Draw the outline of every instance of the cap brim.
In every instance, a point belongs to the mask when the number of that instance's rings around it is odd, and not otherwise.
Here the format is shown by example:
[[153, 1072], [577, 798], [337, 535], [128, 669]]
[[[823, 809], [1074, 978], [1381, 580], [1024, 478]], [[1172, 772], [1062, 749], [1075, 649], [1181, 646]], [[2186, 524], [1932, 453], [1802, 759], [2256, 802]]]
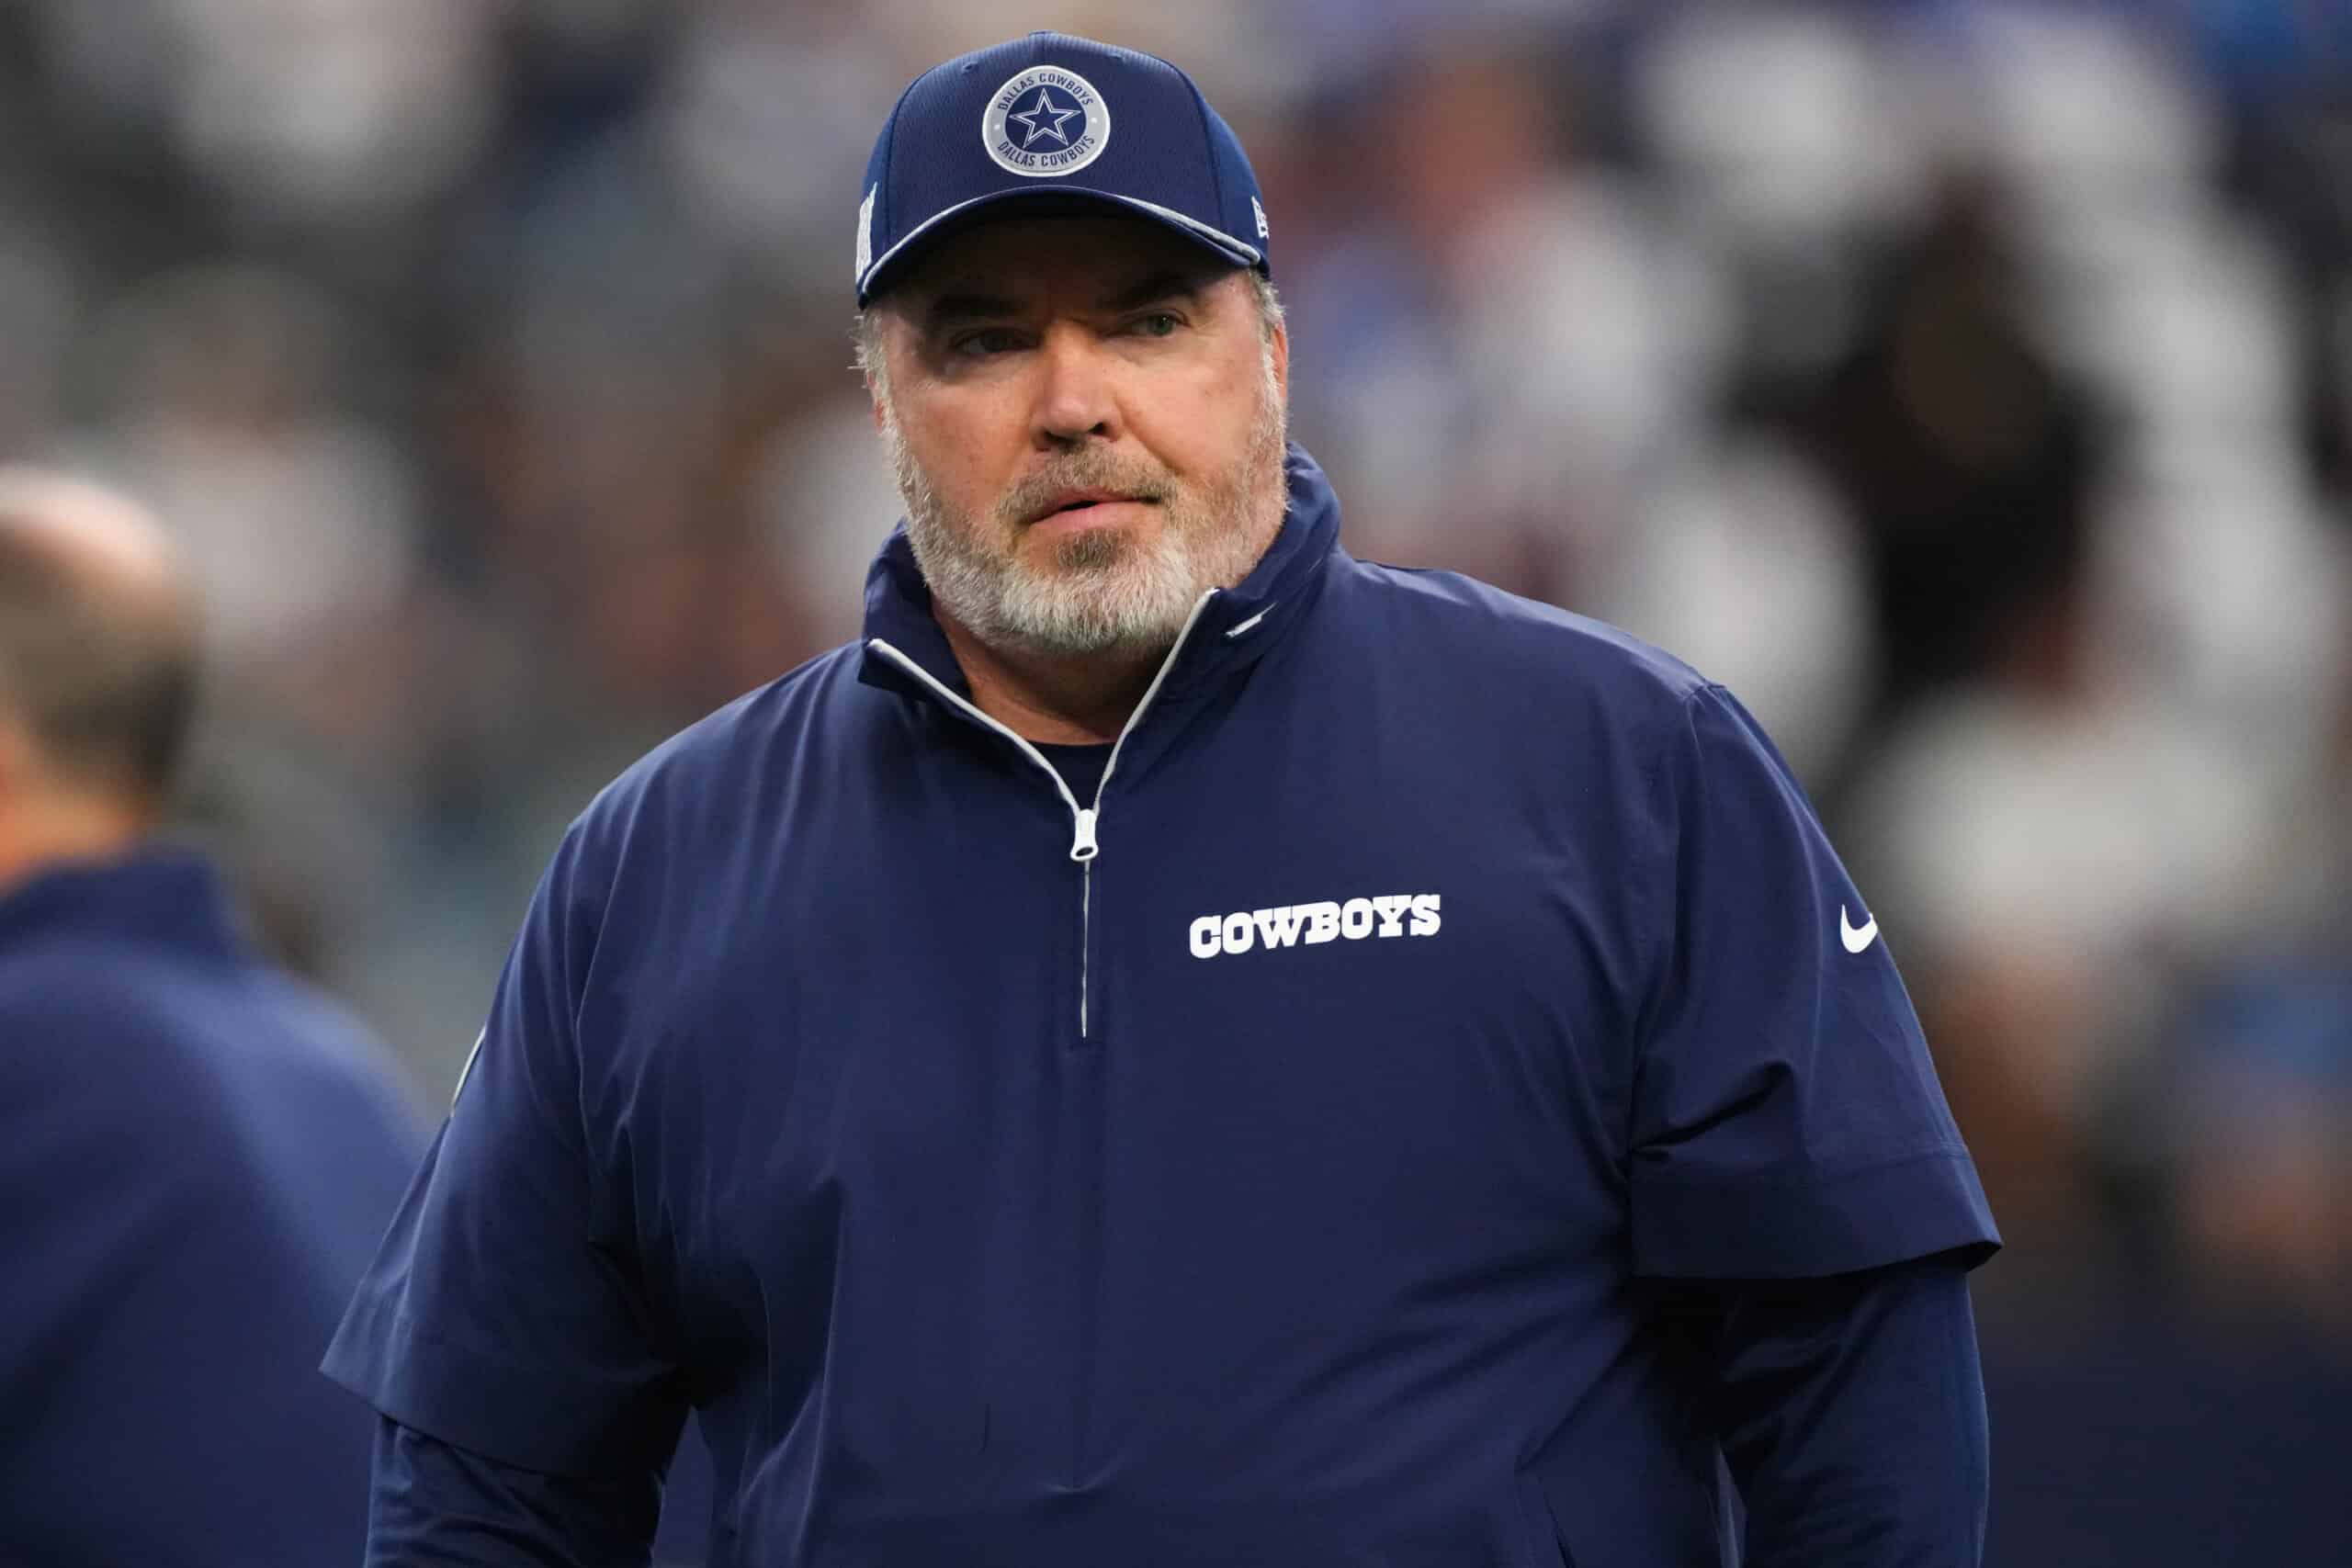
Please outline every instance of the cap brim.
[[1096, 211], [1107, 206], [1152, 220], [1240, 267], [1262, 265], [1265, 254], [1259, 248], [1175, 210], [1139, 198], [1081, 186], [1056, 186], [1051, 187], [1000, 190], [949, 207], [919, 223], [872, 262], [856, 282], [859, 306], [866, 305], [925, 248], [975, 222], [1013, 215], [1005, 209], [1016, 207], [1024, 214]]

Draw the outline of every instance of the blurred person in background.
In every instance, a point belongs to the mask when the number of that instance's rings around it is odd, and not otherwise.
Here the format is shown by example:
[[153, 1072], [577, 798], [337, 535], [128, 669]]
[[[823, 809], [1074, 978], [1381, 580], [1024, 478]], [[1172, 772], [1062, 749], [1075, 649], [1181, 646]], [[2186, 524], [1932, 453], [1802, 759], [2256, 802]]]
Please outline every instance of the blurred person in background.
[[716, 1457], [718, 1562], [1203, 1565], [1974, 1565], [1983, 1547], [1987, 1438], [1964, 1273], [1998, 1244], [1892, 960], [1784, 761], [1729, 693], [1622, 634], [1456, 577], [1362, 565], [1339, 547], [1339, 499], [1284, 425], [1290, 344], [1265, 259], [1272, 225], [1240, 144], [1182, 72], [1152, 57], [1042, 32], [934, 67], [900, 97], [875, 149], [857, 225], [860, 361], [908, 513], [868, 576], [866, 637], [723, 708], [628, 772], [573, 825], [542, 881], [435, 1150], [326, 1359], [379, 1412], [371, 1564], [584, 1564], [643, 1561], [669, 1450], [692, 1407]]
[[55, 473], [0, 471], [0, 1559], [14, 1563], [310, 1568], [355, 1560], [363, 1543], [369, 1423], [313, 1370], [336, 1313], [379, 1241], [422, 1151], [424, 1133], [382, 1049], [359, 1023], [249, 948], [208, 861], [156, 841], [198, 687], [199, 623], [182, 564], [151, 517], [121, 496]]

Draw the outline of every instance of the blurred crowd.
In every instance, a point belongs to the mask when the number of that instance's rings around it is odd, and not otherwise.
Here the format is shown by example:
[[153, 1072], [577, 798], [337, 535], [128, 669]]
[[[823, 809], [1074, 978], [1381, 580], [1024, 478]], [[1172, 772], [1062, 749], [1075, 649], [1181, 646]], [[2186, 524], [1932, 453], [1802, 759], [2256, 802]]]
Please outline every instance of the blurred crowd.
[[409, 1056], [421, 1096], [447, 1093], [538, 865], [592, 791], [654, 739], [857, 631], [863, 569], [899, 511], [849, 357], [854, 222], [869, 142], [905, 81], [956, 51], [1046, 25], [1166, 53], [1199, 78], [1253, 152], [1295, 339], [1295, 432], [1335, 478], [1358, 556], [1455, 567], [1625, 626], [1682, 654], [1750, 701], [1813, 789], [1904, 965], [2011, 1247], [1978, 1280], [1989, 1343], [2099, 1334], [2119, 1300], [2161, 1300], [2249, 1341], [2283, 1332], [2352, 1354], [2352, 9], [2286, 0], [1634, 4], [1591, 0], [0, 0], [0, 450], [96, 471], [155, 504], [189, 542], [204, 581], [215, 671], [188, 826], [231, 857], [279, 950], [358, 1002]]

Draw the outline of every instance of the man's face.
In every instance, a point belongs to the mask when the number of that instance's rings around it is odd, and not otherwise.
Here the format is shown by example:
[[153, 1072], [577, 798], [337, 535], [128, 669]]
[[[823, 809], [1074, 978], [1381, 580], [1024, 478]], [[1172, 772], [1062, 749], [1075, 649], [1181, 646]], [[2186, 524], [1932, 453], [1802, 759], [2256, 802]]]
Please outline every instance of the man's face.
[[1053, 656], [1155, 651], [1172, 642], [1202, 592], [1239, 582], [1271, 542], [1283, 518], [1286, 340], [1264, 332], [1249, 277], [1145, 220], [1091, 216], [1017, 220], [985, 225], [944, 243], [885, 302], [875, 409], [909, 510], [910, 536], [936, 604], [991, 649]]

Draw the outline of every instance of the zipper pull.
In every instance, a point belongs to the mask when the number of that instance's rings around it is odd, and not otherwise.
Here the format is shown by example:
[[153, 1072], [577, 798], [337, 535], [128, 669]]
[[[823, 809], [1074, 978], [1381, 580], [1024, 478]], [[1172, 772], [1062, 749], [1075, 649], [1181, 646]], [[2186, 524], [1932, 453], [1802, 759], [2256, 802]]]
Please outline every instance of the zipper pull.
[[1080, 808], [1076, 812], [1074, 839], [1069, 858], [1075, 862], [1088, 862], [1100, 852], [1096, 838], [1096, 812], [1091, 808]]

